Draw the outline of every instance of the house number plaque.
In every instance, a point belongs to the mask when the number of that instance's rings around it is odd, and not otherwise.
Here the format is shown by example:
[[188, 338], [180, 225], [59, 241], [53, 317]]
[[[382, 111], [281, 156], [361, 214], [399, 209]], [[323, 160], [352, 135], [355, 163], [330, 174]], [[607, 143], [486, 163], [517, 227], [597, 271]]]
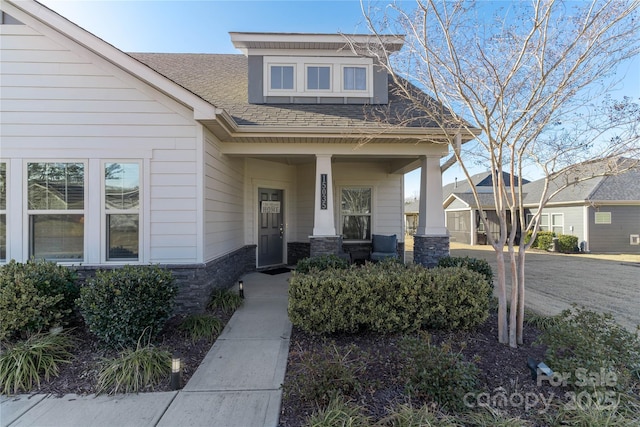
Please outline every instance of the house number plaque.
[[320, 190], [320, 209], [323, 210], [327, 210], [327, 174], [321, 174], [320, 177], [321, 178], [320, 183], [321, 181]]

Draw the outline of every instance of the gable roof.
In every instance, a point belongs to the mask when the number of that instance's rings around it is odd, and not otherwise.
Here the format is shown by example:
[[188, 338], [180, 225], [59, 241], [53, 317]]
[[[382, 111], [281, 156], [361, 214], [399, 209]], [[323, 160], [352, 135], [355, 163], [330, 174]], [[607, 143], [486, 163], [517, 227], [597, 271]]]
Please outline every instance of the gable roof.
[[[548, 195], [564, 185], [567, 187], [558, 192], [549, 202], [553, 204], [564, 203], [582, 203], [587, 202], [591, 203], [619, 201], [624, 202], [640, 202], [640, 165], [636, 159], [618, 158], [611, 167], [630, 168], [626, 171], [613, 175], [592, 176], [597, 173], [607, 173], [603, 168], [610, 167], [604, 162], [599, 162], [594, 165], [574, 168], [571, 173], [561, 175], [550, 181]], [[544, 187], [544, 178], [524, 185], [523, 189], [526, 193], [525, 198], [525, 204], [534, 204], [538, 203]]]
[[384, 128], [392, 126], [407, 130], [419, 129], [424, 136], [425, 128], [438, 129], [437, 124], [427, 119], [415, 109], [411, 109], [411, 103], [399, 94], [390, 78], [388, 79], [389, 101], [387, 105], [367, 104], [249, 104], [248, 99], [248, 59], [245, 55], [221, 54], [147, 53], [129, 53], [129, 55], [208, 101], [226, 110], [239, 127], [263, 126], [268, 127], [317, 128]]
[[[476, 187], [478, 191], [481, 203], [484, 206], [493, 204], [493, 180], [491, 171], [486, 171], [471, 176], [471, 181]], [[471, 200], [470, 205], [475, 205], [475, 201], [473, 201], [473, 194], [468, 179], [456, 182], [443, 186], [443, 200], [447, 200], [452, 193], [460, 196], [459, 198], [464, 201]], [[502, 178], [504, 182], [510, 182], [511, 176], [508, 172], [502, 172]], [[525, 184], [529, 183], [529, 181], [523, 178], [523, 183]], [[489, 194], [489, 198], [482, 195], [483, 194]], [[465, 195], [466, 194], [470, 195], [470, 199]], [[515, 178], [517, 182], [518, 177]]]
[[[9, 14], [22, 21], [34, 25], [42, 30], [53, 30], [195, 111], [194, 119], [200, 121], [223, 141], [250, 142], [259, 138], [263, 141], [311, 142], [305, 138], [314, 137], [313, 142], [322, 142], [322, 137], [335, 142], [367, 139], [385, 143], [428, 142], [443, 138], [444, 133], [436, 124], [425, 119], [417, 108], [409, 108], [411, 104], [398, 94], [389, 82], [389, 103], [385, 105], [328, 104], [285, 104], [259, 105], [249, 104], [247, 88], [248, 60], [244, 55], [146, 53], [126, 54], [43, 5], [33, 0], [7, 0], [2, 3]], [[461, 135], [464, 142], [472, 139], [481, 131], [474, 129]]]

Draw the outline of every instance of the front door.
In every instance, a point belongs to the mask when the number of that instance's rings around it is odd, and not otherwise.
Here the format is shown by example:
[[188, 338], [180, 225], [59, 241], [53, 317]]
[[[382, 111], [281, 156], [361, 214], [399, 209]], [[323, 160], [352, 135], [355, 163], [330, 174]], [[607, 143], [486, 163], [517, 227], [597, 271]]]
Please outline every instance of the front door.
[[283, 190], [259, 188], [259, 203], [258, 210], [259, 214], [258, 257], [258, 267], [282, 264], [283, 260], [284, 230], [284, 221]]

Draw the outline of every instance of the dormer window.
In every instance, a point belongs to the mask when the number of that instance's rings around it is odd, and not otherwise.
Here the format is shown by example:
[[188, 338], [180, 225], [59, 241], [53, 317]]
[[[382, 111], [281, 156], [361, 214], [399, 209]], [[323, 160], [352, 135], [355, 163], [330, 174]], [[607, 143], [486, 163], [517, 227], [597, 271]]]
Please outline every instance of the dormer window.
[[367, 68], [363, 67], [345, 66], [343, 69], [343, 90], [348, 91], [367, 91]]
[[270, 88], [273, 90], [294, 90], [294, 65], [272, 65], [270, 68]]
[[307, 84], [306, 86], [308, 90], [331, 90], [331, 66], [307, 66]]

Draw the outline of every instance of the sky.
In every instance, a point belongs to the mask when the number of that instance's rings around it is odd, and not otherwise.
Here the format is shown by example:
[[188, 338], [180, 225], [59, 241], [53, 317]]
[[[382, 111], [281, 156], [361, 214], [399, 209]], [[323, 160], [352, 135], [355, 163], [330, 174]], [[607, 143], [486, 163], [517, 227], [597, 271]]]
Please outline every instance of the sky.
[[[127, 52], [214, 53], [241, 53], [233, 47], [228, 33], [232, 31], [251, 32], [368, 33], [359, 0], [293, 0], [283, 1], [261, 0], [240, 0], [230, 1], [210, 0], [188, 1], [146, 0], [38, 0], [63, 16], [121, 50]], [[621, 71], [627, 75], [622, 90], [629, 95], [640, 98], [640, 60], [636, 60], [631, 68]], [[405, 198], [419, 195], [419, 169], [405, 176]], [[443, 174], [443, 184], [464, 179], [464, 173], [455, 165]], [[374, 7], [383, 8], [386, 1], [374, 1]], [[486, 168], [476, 166], [471, 173], [483, 172]], [[413, 1], [395, 1], [412, 5]], [[528, 176], [525, 178], [534, 179], [538, 177]]]

